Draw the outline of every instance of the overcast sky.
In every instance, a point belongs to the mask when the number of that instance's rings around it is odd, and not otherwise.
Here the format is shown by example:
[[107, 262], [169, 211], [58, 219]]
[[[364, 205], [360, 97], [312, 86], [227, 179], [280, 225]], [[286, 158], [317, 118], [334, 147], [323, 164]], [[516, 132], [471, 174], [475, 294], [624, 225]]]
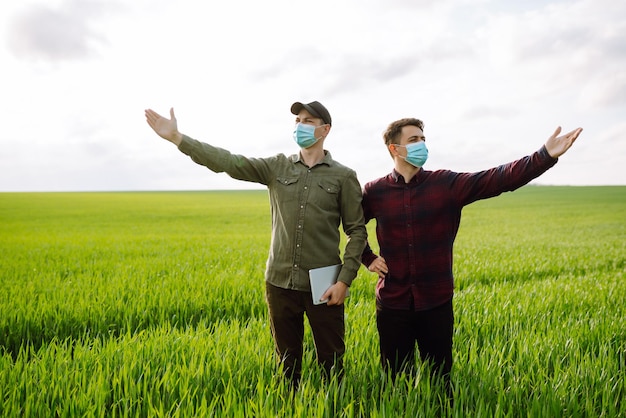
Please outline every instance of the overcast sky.
[[583, 126], [582, 136], [557, 165], [533, 183], [556, 185], [626, 185], [626, 0], [501, 1], [497, 0], [327, 0], [300, 2], [281, 0], [248, 0], [216, 2], [184, 0], [19, 0], [0, 5], [0, 119], [0, 191], [175, 190], [261, 188], [200, 167], [150, 130], [143, 113], [149, 107], [165, 115], [174, 106], [181, 132], [251, 158], [299, 151], [292, 137], [294, 116], [288, 111], [292, 102], [320, 100], [330, 111], [334, 124], [325, 145], [336, 160], [355, 169], [362, 184], [390, 172], [393, 163], [383, 144], [381, 133], [391, 121], [408, 116], [423, 119], [430, 155], [425, 170], [480, 171], [527, 155], [538, 149], [558, 125], [567, 131]]

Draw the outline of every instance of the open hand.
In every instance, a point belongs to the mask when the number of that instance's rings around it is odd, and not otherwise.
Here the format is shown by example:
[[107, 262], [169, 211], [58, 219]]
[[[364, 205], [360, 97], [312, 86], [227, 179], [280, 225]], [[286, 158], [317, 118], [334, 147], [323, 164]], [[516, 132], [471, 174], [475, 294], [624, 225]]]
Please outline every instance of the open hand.
[[562, 136], [558, 136], [561, 131], [561, 127], [559, 126], [545, 144], [545, 146], [550, 156], [554, 158], [557, 158], [564, 154], [573, 144], [576, 140], [582, 131], [582, 128], [578, 128]]
[[176, 118], [174, 114], [174, 109], [170, 108], [170, 119], [167, 119], [151, 109], [145, 110], [146, 121], [153, 130], [161, 137], [179, 146], [182, 140], [182, 134], [178, 131]]

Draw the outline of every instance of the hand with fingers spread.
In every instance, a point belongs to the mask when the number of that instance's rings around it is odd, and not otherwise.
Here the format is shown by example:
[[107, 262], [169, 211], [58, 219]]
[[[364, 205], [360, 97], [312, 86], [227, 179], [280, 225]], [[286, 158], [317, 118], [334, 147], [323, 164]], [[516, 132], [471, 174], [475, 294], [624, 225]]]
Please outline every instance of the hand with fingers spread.
[[578, 128], [564, 135], [558, 136], [561, 131], [561, 127], [559, 126], [545, 144], [546, 149], [551, 157], [558, 158], [562, 155], [571, 147], [578, 137], [582, 131], [582, 128]]
[[182, 134], [178, 131], [176, 118], [174, 114], [174, 109], [170, 107], [170, 119], [167, 119], [151, 109], [144, 110], [147, 122], [152, 129], [161, 137], [173, 143], [178, 146], [182, 141]]

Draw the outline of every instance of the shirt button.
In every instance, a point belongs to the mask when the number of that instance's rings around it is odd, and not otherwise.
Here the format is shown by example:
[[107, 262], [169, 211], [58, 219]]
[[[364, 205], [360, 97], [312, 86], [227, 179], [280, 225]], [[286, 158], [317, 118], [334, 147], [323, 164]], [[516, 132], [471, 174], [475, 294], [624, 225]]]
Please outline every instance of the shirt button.
[[306, 190], [309, 188], [306, 186], [303, 188]]

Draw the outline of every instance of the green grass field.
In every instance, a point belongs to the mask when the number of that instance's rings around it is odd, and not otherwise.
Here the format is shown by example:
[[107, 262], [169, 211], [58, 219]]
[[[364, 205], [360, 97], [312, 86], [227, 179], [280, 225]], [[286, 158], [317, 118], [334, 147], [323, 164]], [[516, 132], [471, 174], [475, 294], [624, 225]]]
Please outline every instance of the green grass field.
[[[41, 417], [178, 416], [359, 417], [433, 416], [440, 411], [439, 392], [430, 385], [426, 370], [390, 385], [380, 371], [374, 307], [375, 277], [362, 268], [346, 303], [347, 334], [346, 375], [342, 384], [323, 385], [314, 360], [312, 337], [307, 332], [304, 374], [300, 390], [292, 397], [278, 376], [263, 294], [263, 278], [271, 225], [266, 191], [211, 192], [77, 193], [0, 193], [0, 416]], [[624, 277], [626, 253], [626, 187], [528, 187], [466, 207], [455, 247], [456, 276], [454, 366], [455, 405], [443, 414], [458, 417], [626, 417], [626, 283]], [[369, 224], [370, 237], [376, 247], [373, 223]]]

